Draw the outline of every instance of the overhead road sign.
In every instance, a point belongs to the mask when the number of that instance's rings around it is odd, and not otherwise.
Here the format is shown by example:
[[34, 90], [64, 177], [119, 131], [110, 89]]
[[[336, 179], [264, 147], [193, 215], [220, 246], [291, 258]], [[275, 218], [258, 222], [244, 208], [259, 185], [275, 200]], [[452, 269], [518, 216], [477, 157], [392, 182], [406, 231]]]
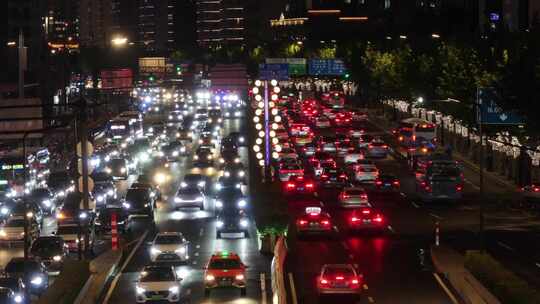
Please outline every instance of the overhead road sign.
[[344, 76], [347, 72], [344, 62], [340, 59], [312, 59], [308, 61], [308, 70], [310, 75], [317, 76], [321, 75], [321, 76], [325, 75], [332, 76]]
[[493, 88], [478, 88], [477, 105], [478, 103], [477, 119], [481, 124], [488, 125], [516, 125], [525, 124], [522, 116], [512, 111], [504, 111], [499, 105], [501, 98]]
[[289, 75], [288, 64], [260, 64], [259, 67], [259, 79], [264, 80], [270, 80], [274, 79], [279, 80], [287, 80], [289, 79]]

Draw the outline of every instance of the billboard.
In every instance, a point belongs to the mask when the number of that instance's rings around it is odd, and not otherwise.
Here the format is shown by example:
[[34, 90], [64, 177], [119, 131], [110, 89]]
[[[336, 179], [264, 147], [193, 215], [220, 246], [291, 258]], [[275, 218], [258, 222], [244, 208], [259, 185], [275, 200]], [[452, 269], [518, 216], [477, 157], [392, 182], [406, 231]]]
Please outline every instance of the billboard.
[[101, 86], [102, 89], [113, 89], [117, 90], [122, 89], [131, 89], [133, 86], [133, 73], [131, 69], [114, 69], [112, 70], [102, 70], [100, 74], [102, 83]]
[[139, 58], [139, 70], [140, 74], [144, 76], [152, 74], [165, 74], [167, 70], [166, 58], [164, 57], [143, 57]]
[[288, 64], [288, 74], [291, 76], [302, 75], [306, 75], [307, 73], [307, 60], [304, 58], [266, 58], [265, 61], [266, 64]]

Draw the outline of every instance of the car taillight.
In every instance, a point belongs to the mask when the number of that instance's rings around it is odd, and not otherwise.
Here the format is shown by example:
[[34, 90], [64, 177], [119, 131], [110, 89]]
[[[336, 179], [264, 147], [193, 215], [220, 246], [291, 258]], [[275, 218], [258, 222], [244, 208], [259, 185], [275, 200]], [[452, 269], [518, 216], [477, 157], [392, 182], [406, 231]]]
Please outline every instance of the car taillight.
[[425, 189], [424, 187], [425, 191], [429, 192], [433, 191], [432, 190], [430, 186], [425, 186]]
[[377, 185], [382, 185], [383, 184], [382, 181], [378, 180], [374, 183]]
[[344, 174], [342, 174], [341, 173], [340, 178], [346, 178], [348, 177]]
[[383, 145], [382, 148], [387, 149], [388, 147], [388, 145]]
[[321, 285], [325, 285], [329, 283], [328, 282], [326, 279], [323, 278], [322, 277], [320, 281]]
[[372, 149], [370, 148], [373, 148], [373, 145], [369, 144], [368, 147], [368, 148]]
[[299, 223], [301, 225], [306, 225], [307, 223], [307, 221], [305, 220], [300, 220]]
[[367, 194], [363, 194], [359, 197], [362, 199], [365, 200], [369, 199], [368, 198]]
[[364, 209], [363, 211], [362, 209], [362, 214], [369, 214], [372, 212], [368, 209]]
[[356, 217], [352, 217], [351, 220], [351, 222], [356, 222], [360, 220]]
[[295, 184], [293, 183], [287, 183], [287, 188], [289, 188], [290, 189], [295, 187]]
[[323, 220], [322, 219], [321, 224], [325, 225], [329, 225], [331, 223], [327, 220]]
[[398, 186], [400, 185], [400, 182], [399, 181], [395, 181], [394, 180], [393, 185]]
[[321, 179], [327, 179], [328, 177], [328, 175], [324, 174], [322, 174], [321, 177]]
[[403, 141], [404, 139], [404, 137], [403, 136], [399, 136], [398, 139], [399, 141]]
[[359, 280], [357, 279], [352, 279], [351, 282], [352, 285], [358, 285], [359, 284]]
[[463, 186], [459, 185], [456, 186], [456, 191], [459, 192], [461, 192], [463, 190]]
[[336, 276], [336, 280], [344, 280], [344, 277], [342, 276]]
[[381, 216], [380, 215], [376, 215], [376, 216], [373, 220], [373, 221], [378, 223], [382, 223], [383, 220]]
[[540, 188], [536, 187], [532, 190], [535, 192], [540, 192]]
[[314, 186], [314, 184], [312, 183], [308, 183], [304, 186], [306, 186], [306, 188], [313, 188]]

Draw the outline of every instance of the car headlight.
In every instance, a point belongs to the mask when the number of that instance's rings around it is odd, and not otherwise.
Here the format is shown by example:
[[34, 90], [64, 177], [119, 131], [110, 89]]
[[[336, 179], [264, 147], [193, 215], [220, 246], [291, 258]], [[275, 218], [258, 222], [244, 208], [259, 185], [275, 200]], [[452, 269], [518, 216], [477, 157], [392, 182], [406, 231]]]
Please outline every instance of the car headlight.
[[146, 292], [147, 291], [143, 288], [139, 286], [136, 286], [136, 293], [138, 294], [142, 294]]
[[243, 137], [239, 137], [239, 142], [241, 143], [245, 142], [245, 138]]
[[176, 135], [177, 138], [181, 136], [179, 132], [177, 132]]
[[23, 302], [23, 298], [22, 296], [17, 294], [14, 298], [15, 303], [21, 303]]
[[123, 205], [122, 206], [126, 209], [130, 209], [131, 207], [130, 203], [125, 202], [121, 204]]
[[246, 206], [247, 204], [246, 200], [242, 199], [243, 200], [239, 200], [238, 203], [238, 207], [242, 208]]
[[151, 126], [148, 130], [148, 132], [153, 132], [154, 130], [153, 126], [152, 128]]
[[245, 172], [242, 170], [238, 172], [238, 176], [240, 177], [244, 177], [245, 176]]
[[212, 159], [212, 155], [207, 155], [207, 160], [211, 160]]
[[176, 253], [184, 254], [186, 253], [186, 249], [183, 245], [183, 247], [181, 247], [175, 250]]
[[107, 193], [108, 196], [113, 196], [114, 195], [114, 191], [111, 189], [112, 190], [108, 190]]
[[234, 160], [234, 164], [235, 162], [236, 164], [240, 163], [240, 159], [239, 158], [235, 158]]
[[168, 117], [169, 120], [172, 120], [173, 118], [172, 114], [171, 116], [170, 114]]
[[111, 174], [112, 172], [111, 168], [107, 167], [106, 169], [105, 167], [105, 171], [107, 174]]
[[43, 284], [43, 278], [41, 276], [37, 276], [35, 277], [31, 280], [31, 284], [37, 286], [39, 286]]
[[215, 186], [216, 190], [221, 190], [223, 186], [222, 185], [221, 183], [217, 183]]
[[244, 276], [243, 274], [239, 274], [235, 276], [235, 278], [237, 281], [241, 281], [244, 280]]
[[223, 175], [226, 177], [230, 177], [230, 172], [228, 171], [224, 171]]
[[177, 204], [178, 203], [182, 202], [182, 199], [178, 197], [175, 197], [174, 200]]
[[124, 173], [126, 173], [127, 169], [125, 167], [121, 167], [123, 168], [120, 168], [120, 172], [123, 174]]
[[241, 187], [241, 184], [239, 183], [238, 183], [234, 186], [238, 189], [242, 188]]
[[62, 256], [58, 255], [57, 255], [53, 257], [53, 261], [58, 262], [60, 262], [62, 260]]
[[2, 237], [6, 237], [7, 235], [5, 231], [4, 230], [0, 230], [0, 236]]
[[220, 228], [224, 226], [224, 222], [223, 221], [219, 221], [219, 219], [216, 223], [216, 225], [219, 229]]
[[[60, 197], [64, 197], [66, 195], [65, 191], [60, 191], [56, 194]], [[109, 173], [111, 172], [108, 172], [107, 171], [108, 167], [107, 169], [106, 167], [106, 172]], [[110, 169], [108, 170], [110, 171]]]
[[219, 159], [220, 164], [224, 164], [225, 162], [226, 161], [222, 158]]
[[223, 202], [220, 200], [216, 200], [215, 205], [216, 208], [222, 208], [223, 206]]
[[104, 197], [100, 195], [100, 196], [97, 197], [97, 201], [99, 202], [103, 202], [104, 201]]
[[197, 184], [198, 187], [205, 187], [206, 183], [205, 181], [199, 181]]
[[173, 151], [172, 154], [173, 157], [175, 157], [179, 156], [179, 152], [177, 151]]
[[168, 289], [170, 293], [174, 294], [178, 294], [179, 292], [179, 288], [178, 286], [174, 286], [172, 287], [171, 287]]
[[214, 281], [215, 279], [216, 278], [212, 275], [207, 275], [205, 278], [206, 281]]
[[152, 255], [157, 255], [161, 254], [162, 251], [154, 247], [152, 247], [150, 251]]
[[52, 203], [49, 199], [44, 199], [42, 203], [45, 207], [50, 208]]
[[198, 160], [199, 159], [198, 155], [195, 155], [194, 158], [194, 160]]
[[82, 219], [86, 219], [88, 216], [89, 215], [85, 212], [83, 212], [79, 214], [79, 218]]
[[163, 173], [156, 173], [156, 175], [154, 177], [154, 181], [159, 184], [162, 184], [166, 182], [167, 180], [167, 175]]
[[9, 213], [9, 209], [5, 207], [1, 207], [3, 208], [0, 208], [0, 213], [3, 215], [7, 215]]
[[240, 220], [240, 223], [239, 223], [241, 227], [247, 227], [248, 225], [248, 221], [244, 219]]
[[180, 187], [184, 188], [188, 186], [189, 185], [185, 182], [181, 182]]

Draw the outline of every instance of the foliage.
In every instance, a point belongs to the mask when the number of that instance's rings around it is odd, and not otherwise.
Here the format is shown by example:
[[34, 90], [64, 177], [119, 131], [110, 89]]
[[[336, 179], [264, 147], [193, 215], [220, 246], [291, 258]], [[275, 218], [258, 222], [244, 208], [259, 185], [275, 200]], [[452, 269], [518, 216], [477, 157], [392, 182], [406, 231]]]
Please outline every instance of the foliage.
[[465, 260], [465, 267], [490, 291], [503, 303], [523, 304], [530, 303], [540, 303], [540, 293], [535, 289], [528, 285], [527, 282], [517, 276], [508, 270], [501, 264], [488, 254], [475, 251], [468, 251]]
[[170, 55], [170, 59], [174, 62], [181, 62], [187, 59], [188, 57], [186, 53], [180, 50], [175, 50], [177, 51], [173, 51]]

